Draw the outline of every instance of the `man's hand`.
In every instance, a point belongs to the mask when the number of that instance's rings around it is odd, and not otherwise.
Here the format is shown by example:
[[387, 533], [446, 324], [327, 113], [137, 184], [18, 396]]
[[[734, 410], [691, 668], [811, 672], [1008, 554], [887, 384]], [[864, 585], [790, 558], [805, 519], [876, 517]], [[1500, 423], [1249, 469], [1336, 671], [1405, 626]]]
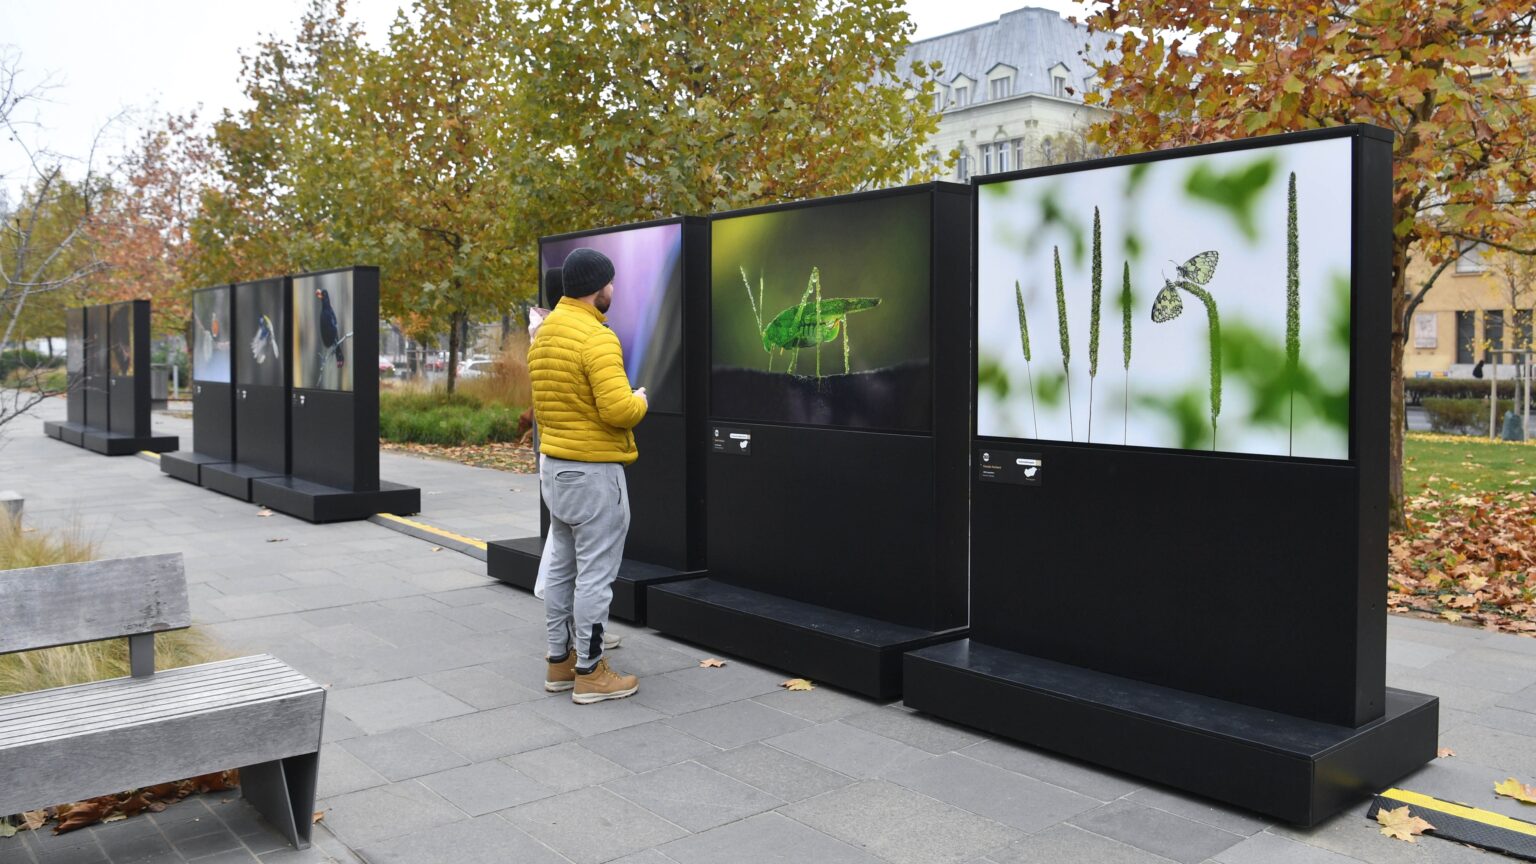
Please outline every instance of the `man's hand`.
[[648, 408], [648, 397], [645, 387], [641, 387], [634, 390], [634, 394], [646, 402]]

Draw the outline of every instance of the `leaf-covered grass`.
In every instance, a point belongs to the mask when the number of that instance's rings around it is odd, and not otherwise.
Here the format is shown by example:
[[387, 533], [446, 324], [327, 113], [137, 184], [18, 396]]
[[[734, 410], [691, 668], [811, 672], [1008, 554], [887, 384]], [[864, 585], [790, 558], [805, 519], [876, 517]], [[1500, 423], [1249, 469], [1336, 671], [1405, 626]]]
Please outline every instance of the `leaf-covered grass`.
[[1481, 624], [1492, 629], [1536, 636], [1536, 479], [1536, 449], [1524, 443], [1493, 442], [1477, 438], [1414, 434], [1406, 437], [1404, 473], [1407, 529], [1390, 537], [1388, 603], [1392, 610]]
[[[0, 655], [0, 696], [129, 675], [127, 641], [120, 639]], [[95, 556], [95, 546], [74, 527], [54, 532], [26, 528], [20, 520], [0, 515], [0, 570], [89, 561]], [[196, 628], [156, 635], [156, 669], [167, 669], [207, 662], [229, 656]]]

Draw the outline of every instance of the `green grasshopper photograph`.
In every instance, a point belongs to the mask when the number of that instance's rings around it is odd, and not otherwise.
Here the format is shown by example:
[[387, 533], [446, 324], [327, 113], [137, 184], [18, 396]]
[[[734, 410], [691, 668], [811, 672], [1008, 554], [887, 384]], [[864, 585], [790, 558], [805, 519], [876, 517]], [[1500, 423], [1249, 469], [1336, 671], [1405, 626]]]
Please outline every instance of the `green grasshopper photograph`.
[[773, 371], [773, 354], [791, 352], [786, 373], [795, 374], [800, 349], [815, 348], [815, 378], [822, 379], [821, 346], [842, 337], [843, 374], [849, 374], [850, 368], [851, 345], [847, 318], [853, 313], [873, 309], [882, 302], [878, 297], [822, 298], [819, 268], [812, 267], [806, 288], [798, 304], [783, 310], [763, 325], [765, 282], [764, 277], [759, 277], [758, 294], [754, 297], [747, 271], [742, 267], [740, 271], [765, 352], [768, 356], [768, 371]]

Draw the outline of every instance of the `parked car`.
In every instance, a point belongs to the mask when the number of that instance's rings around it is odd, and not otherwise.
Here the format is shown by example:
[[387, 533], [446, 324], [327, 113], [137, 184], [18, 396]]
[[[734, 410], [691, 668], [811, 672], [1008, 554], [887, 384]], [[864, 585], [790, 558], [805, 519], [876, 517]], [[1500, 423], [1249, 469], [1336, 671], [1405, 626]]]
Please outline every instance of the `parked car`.
[[487, 360], [469, 360], [460, 363], [457, 370], [457, 378], [471, 378], [482, 377], [490, 374], [494, 371], [495, 361], [486, 359]]
[[379, 371], [381, 375], [389, 375], [394, 373], [395, 369], [394, 363], [388, 358], [381, 355], [379, 358]]

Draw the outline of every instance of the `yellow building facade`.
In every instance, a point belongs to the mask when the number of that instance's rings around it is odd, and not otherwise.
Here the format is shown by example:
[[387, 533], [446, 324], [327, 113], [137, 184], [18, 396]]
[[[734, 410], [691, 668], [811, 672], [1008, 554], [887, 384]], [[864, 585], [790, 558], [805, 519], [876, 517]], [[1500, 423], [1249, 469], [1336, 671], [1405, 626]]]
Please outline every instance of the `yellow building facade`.
[[[1475, 250], [1464, 255], [1442, 273], [1413, 314], [1404, 355], [1405, 377], [1470, 377], [1477, 361], [1491, 359], [1490, 350], [1533, 349], [1532, 306], [1536, 304], [1536, 267], [1507, 254]], [[1417, 261], [1409, 267], [1407, 290], [1415, 293], [1434, 268]], [[1500, 361], [1499, 378], [1513, 375], [1512, 357], [1505, 356]]]

